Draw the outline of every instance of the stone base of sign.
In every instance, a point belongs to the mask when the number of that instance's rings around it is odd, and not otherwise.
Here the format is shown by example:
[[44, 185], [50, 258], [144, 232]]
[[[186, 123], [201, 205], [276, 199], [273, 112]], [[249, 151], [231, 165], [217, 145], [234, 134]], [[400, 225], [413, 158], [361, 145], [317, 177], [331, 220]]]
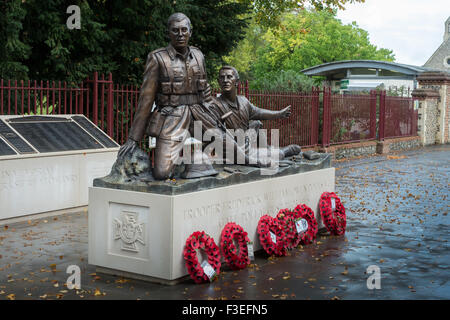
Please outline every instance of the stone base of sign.
[[110, 275], [117, 276], [129, 279], [133, 279], [150, 282], [160, 284], [171, 286], [176, 285], [189, 279], [191, 279], [189, 275], [172, 280], [168, 280], [160, 278], [148, 276], [140, 274], [124, 271], [102, 267], [96, 267], [96, 273], [101, 273]]
[[29, 215], [21, 216], [13, 218], [9, 218], [0, 220], [0, 227], [4, 225], [10, 225], [18, 223], [31, 221], [43, 219], [47, 219], [58, 216], [65, 215], [85, 213], [87, 218], [88, 205], [70, 208], [59, 210], [50, 211]]
[[0, 160], [0, 220], [11, 219], [28, 216], [45, 213], [60, 212], [73, 208], [77, 208], [88, 205], [88, 187], [93, 185], [93, 180], [108, 173], [117, 156], [118, 148], [110, 149], [57, 152], [45, 154], [9, 157]]
[[260, 217], [266, 214], [274, 216], [283, 208], [293, 209], [296, 205], [304, 203], [313, 209], [319, 224], [319, 229], [323, 227], [318, 209], [318, 205], [321, 194], [326, 191], [335, 191], [335, 168], [324, 169], [285, 175], [276, 177], [193, 192], [172, 195], [97, 187], [89, 187], [89, 264], [115, 271], [110, 273], [120, 275], [125, 272], [147, 277], [157, 278], [161, 282], [175, 280], [187, 276], [183, 255], [183, 251], [186, 239], [195, 231], [206, 231], [218, 245], [221, 232], [227, 222], [234, 222], [242, 226], [254, 243], [254, 249], [259, 251], [260, 247], [257, 231], [257, 225]]

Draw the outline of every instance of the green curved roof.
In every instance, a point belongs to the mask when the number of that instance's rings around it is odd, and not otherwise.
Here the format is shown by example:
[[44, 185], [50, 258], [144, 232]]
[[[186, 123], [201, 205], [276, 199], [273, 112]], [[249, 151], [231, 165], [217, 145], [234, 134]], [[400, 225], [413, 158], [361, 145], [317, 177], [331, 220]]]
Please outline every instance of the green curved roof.
[[394, 71], [408, 75], [417, 75], [425, 71], [432, 71], [432, 69], [423, 67], [403, 64], [392, 62], [372, 60], [343, 60], [334, 62], [326, 63], [312, 67], [302, 70], [305, 75], [312, 76], [323, 76], [336, 73], [336, 71], [344, 70], [354, 68], [373, 68], [389, 70]]

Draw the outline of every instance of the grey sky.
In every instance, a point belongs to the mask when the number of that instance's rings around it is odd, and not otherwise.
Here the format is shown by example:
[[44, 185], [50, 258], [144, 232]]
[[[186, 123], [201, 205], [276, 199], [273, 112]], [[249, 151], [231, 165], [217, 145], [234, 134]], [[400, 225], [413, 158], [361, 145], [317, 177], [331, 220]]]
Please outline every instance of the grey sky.
[[426, 62], [443, 41], [444, 30], [444, 23], [450, 15], [450, 0], [366, 0], [365, 3], [352, 4], [346, 5], [346, 10], [338, 12], [337, 16], [345, 25], [355, 20], [359, 27], [369, 32], [370, 42], [380, 48], [385, 48], [393, 50], [396, 58], [396, 62], [421, 66]]

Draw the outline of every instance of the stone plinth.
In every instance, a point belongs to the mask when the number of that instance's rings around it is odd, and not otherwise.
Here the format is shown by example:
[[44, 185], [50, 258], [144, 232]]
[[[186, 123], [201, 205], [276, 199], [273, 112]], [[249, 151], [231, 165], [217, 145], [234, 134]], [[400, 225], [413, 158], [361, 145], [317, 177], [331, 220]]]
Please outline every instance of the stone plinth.
[[39, 214], [52, 215], [60, 213], [64, 210], [71, 210], [88, 205], [88, 187], [92, 186], [94, 178], [102, 177], [109, 172], [117, 157], [119, 145], [83, 115], [77, 114], [67, 114], [65, 115], [0, 115], [0, 223], [9, 223], [22, 220], [26, 216]]
[[[334, 191], [335, 183], [335, 169], [330, 167], [330, 155], [322, 155], [320, 159], [311, 161], [304, 160], [289, 167], [280, 169], [280, 173], [270, 176], [257, 175], [258, 169], [249, 169], [249, 172], [233, 173], [219, 172], [219, 178], [200, 178], [195, 181], [157, 182], [147, 183], [146, 192], [144, 186], [133, 186], [143, 191], [98, 187], [99, 179], [95, 181], [89, 192], [89, 263], [110, 270], [117, 270], [116, 274], [122, 275], [128, 273], [160, 279], [173, 280], [187, 275], [182, 252], [186, 239], [194, 231], [204, 231], [214, 238], [215, 242], [219, 244], [222, 228], [229, 222], [237, 222], [247, 231], [257, 250], [261, 248], [257, 233], [257, 224], [261, 216], [267, 214], [275, 216], [281, 208], [294, 208], [297, 204], [304, 203], [314, 210], [319, 222], [318, 203], [323, 191]], [[200, 191], [192, 191], [196, 187]]]
[[98, 151], [90, 150], [33, 155], [17, 156], [10, 156], [0, 160], [0, 220], [22, 217], [28, 215], [56, 211], [88, 205], [88, 187], [92, 186], [94, 178], [101, 177], [108, 173], [117, 156], [117, 148]]

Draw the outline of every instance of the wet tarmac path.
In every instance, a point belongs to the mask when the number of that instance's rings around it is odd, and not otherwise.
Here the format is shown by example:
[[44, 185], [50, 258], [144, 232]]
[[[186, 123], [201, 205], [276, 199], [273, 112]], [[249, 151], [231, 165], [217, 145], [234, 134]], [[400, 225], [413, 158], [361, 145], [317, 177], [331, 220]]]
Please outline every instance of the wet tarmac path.
[[[257, 255], [256, 260], [249, 268], [236, 272], [223, 268], [218, 280], [209, 284], [197, 285], [189, 279], [175, 286], [167, 286], [95, 273], [95, 267], [87, 265], [87, 212], [83, 212], [0, 226], [0, 300], [39, 299], [219, 299], [225, 300], [242, 299], [258, 300], [329, 299], [450, 299], [449, 209], [450, 205], [450, 145], [428, 147], [386, 156], [377, 156], [335, 162], [336, 172], [336, 192], [347, 209], [347, 231], [344, 236], [334, 237], [324, 234], [318, 236], [315, 243], [291, 251], [289, 256], [271, 259], [263, 253]], [[65, 269], [70, 265], [78, 265], [81, 269], [81, 290], [68, 290], [65, 285], [68, 275]], [[381, 278], [381, 289], [367, 289], [367, 267], [372, 265], [379, 267]]]

